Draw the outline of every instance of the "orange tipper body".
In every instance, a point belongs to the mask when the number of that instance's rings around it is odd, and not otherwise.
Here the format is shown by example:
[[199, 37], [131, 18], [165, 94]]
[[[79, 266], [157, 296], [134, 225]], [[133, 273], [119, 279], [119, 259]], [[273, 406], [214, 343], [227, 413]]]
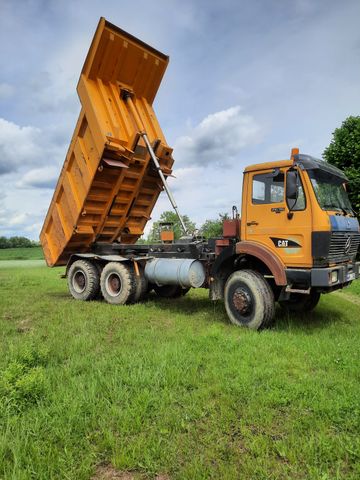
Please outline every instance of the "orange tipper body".
[[[142, 234], [158, 197], [163, 187], [139, 131], [139, 123], [143, 126], [155, 152], [165, 177], [171, 174], [173, 162], [172, 150], [167, 144], [156, 117], [152, 105], [168, 63], [168, 57], [101, 18], [82, 69], [77, 89], [81, 104], [81, 110], [69, 148], [40, 236], [46, 261], [49, 266], [64, 265], [73, 253], [87, 252], [93, 242], [111, 243], [117, 241], [127, 244], [135, 243]], [[125, 92], [130, 95], [136, 110], [130, 109], [123, 96]]]

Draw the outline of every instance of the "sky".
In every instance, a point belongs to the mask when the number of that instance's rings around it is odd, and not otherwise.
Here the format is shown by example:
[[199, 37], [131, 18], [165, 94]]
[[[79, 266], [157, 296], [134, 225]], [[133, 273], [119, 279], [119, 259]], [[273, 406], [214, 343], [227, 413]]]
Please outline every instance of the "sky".
[[[182, 0], [55, 0], [0, 0], [0, 236], [22, 235], [37, 240], [80, 110], [76, 84], [100, 15], [171, 57], [170, 62], [154, 103], [154, 108], [169, 145], [174, 148], [174, 177], [169, 181], [181, 213], [188, 215], [199, 226], [207, 219], [216, 218], [219, 213], [230, 213], [232, 205], [241, 206], [242, 170], [249, 164], [288, 158], [292, 147], [299, 147], [301, 152], [319, 157], [331, 140], [332, 133], [346, 117], [360, 113], [360, 0]], [[151, 216], [156, 221], [162, 211], [172, 209], [166, 195], [162, 193]]]

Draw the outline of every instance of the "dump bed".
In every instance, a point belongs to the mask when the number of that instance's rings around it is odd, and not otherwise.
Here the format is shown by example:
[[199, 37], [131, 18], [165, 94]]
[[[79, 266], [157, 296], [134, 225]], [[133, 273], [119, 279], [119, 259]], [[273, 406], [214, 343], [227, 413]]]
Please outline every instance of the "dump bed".
[[155, 115], [152, 105], [168, 63], [168, 57], [101, 18], [94, 36], [81, 73], [77, 88], [82, 108], [54, 194], [40, 235], [40, 239], [47, 264], [51, 266], [66, 264], [71, 254], [89, 251], [93, 242], [118, 242], [133, 244], [141, 236], [157, 199], [163, 188], [159, 175], [152, 162], [136, 124], [136, 120], [124, 97], [124, 92], [131, 97], [137, 113], [155, 152], [165, 177], [170, 175], [173, 163], [172, 150], [167, 144]]

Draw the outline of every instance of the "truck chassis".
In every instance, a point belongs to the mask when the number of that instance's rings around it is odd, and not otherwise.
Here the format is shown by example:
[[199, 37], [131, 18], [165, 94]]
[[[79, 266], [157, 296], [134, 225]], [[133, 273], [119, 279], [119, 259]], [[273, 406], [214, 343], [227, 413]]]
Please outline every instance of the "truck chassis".
[[[240, 241], [235, 238], [215, 238], [208, 241], [186, 237], [177, 242], [141, 245], [94, 243], [91, 252], [72, 255], [67, 265], [66, 272], [70, 292], [75, 299], [92, 300], [102, 296], [108, 303], [121, 305], [139, 302], [153, 289], [159, 297], [175, 298], [186, 294], [190, 288], [208, 288], [210, 300], [223, 300], [230, 320], [234, 324], [255, 329], [267, 327], [273, 322], [276, 301], [285, 309], [294, 312], [306, 312], [316, 307], [321, 293], [327, 293], [348, 285], [360, 274], [360, 262], [350, 262], [345, 265], [323, 268], [301, 269], [280, 267], [274, 258], [264, 255], [264, 250], [259, 246], [257, 252], [248, 247], [250, 242]], [[335, 271], [337, 280], [333, 280]]]

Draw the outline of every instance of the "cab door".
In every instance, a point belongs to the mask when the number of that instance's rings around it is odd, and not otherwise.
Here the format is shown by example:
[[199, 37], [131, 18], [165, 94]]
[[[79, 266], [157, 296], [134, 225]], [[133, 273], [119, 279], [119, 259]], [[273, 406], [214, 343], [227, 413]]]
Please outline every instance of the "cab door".
[[299, 171], [298, 199], [295, 206], [290, 215], [285, 199], [286, 168], [278, 168], [259, 172], [249, 172], [247, 182], [247, 192], [246, 212], [243, 230], [245, 234], [242, 238], [259, 243], [267, 247], [279, 256], [285, 265], [291, 267], [312, 267], [311, 246], [312, 218], [310, 201], [307, 201], [308, 195], [304, 187], [305, 183], [302, 179], [302, 172]]

